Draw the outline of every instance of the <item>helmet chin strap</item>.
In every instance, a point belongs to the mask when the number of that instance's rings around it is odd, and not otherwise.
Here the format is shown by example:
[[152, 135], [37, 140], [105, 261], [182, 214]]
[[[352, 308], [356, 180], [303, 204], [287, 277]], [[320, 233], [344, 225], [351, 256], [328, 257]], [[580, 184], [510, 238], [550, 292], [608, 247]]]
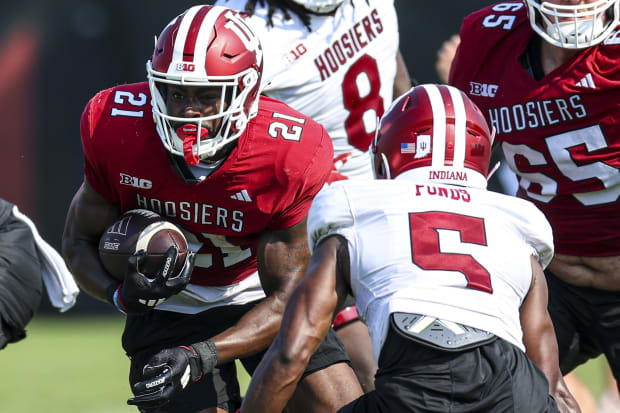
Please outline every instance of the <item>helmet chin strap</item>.
[[[193, 147], [198, 141], [198, 126], [195, 124], [184, 124], [176, 130], [177, 135], [183, 140], [183, 148], [185, 161], [190, 165], [196, 165], [200, 162], [200, 158], [194, 153]], [[209, 129], [203, 126], [200, 129], [200, 138], [201, 140], [207, 137], [209, 133]]]

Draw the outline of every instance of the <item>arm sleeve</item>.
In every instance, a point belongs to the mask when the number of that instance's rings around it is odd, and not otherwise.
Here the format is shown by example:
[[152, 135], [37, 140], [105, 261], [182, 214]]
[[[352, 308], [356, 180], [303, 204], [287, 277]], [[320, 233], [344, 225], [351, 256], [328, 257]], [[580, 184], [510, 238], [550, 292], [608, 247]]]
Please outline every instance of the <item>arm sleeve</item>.
[[84, 173], [88, 182], [96, 192], [113, 203], [118, 203], [119, 201], [115, 192], [110, 186], [106, 177], [105, 164], [104, 160], [106, 155], [105, 148], [100, 146], [105, 142], [102, 142], [101, 130], [100, 121], [105, 112], [105, 108], [108, 95], [108, 91], [102, 91], [93, 97], [86, 106], [82, 114], [80, 125], [81, 139], [84, 156]]
[[308, 216], [308, 242], [311, 252], [320, 241], [329, 235], [338, 234], [343, 236], [351, 241], [354, 235], [353, 232], [354, 221], [349, 202], [343, 183], [339, 181], [323, 189], [316, 197], [310, 209]]
[[527, 242], [532, 248], [535, 255], [543, 270], [548, 266], [554, 255], [554, 245], [552, 228], [545, 216], [534, 204], [527, 202], [527, 208], [523, 209], [525, 213], [521, 216], [522, 221], [523, 235]]
[[[279, 230], [292, 227], [303, 220], [307, 215], [314, 198], [326, 183], [332, 169], [333, 161], [333, 148], [331, 140], [325, 129], [321, 127], [322, 135], [310, 160], [303, 169], [298, 172], [295, 178], [289, 181], [290, 187], [284, 195], [287, 199], [286, 202], [288, 205], [275, 215], [269, 230]], [[290, 157], [292, 163], [296, 162], [295, 157], [292, 153]]]

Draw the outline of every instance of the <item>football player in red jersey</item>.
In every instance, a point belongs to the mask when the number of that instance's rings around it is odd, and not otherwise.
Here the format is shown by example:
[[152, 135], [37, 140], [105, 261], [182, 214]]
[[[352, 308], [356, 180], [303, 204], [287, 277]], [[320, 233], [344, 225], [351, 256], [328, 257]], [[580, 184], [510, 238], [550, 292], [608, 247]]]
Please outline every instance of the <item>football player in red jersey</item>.
[[549, 308], [559, 344], [560, 367], [565, 374], [589, 359], [604, 353], [616, 378], [620, 377], [620, 67], [619, 0], [553, 1], [526, 0], [500, 3], [472, 14], [464, 20], [460, 34], [461, 42], [450, 71], [450, 83], [465, 91], [478, 104], [497, 131], [497, 137], [509, 166], [519, 177], [518, 196], [533, 201], [545, 214], [553, 227], [556, 254], [546, 273], [549, 286]]
[[[66, 260], [85, 292], [111, 303], [127, 314], [122, 346], [131, 359], [130, 380], [135, 397], [127, 401], [145, 412], [235, 412], [241, 401], [234, 363], [238, 358], [251, 373], [276, 334], [288, 296], [303, 275], [309, 259], [305, 221], [312, 199], [325, 183], [332, 166], [333, 148], [324, 127], [279, 101], [260, 96], [263, 55], [260, 42], [239, 13], [223, 7], [194, 6], [172, 20], [159, 36], [151, 59], [147, 62], [148, 82], [116, 86], [98, 93], [88, 102], [81, 119], [82, 144], [85, 158], [85, 179], [69, 208], [62, 245]], [[97, 255], [97, 242], [103, 230], [123, 212], [135, 208], [151, 209], [182, 227], [192, 250], [180, 279], [167, 279], [164, 270], [155, 274], [140, 273], [140, 253], [130, 259], [124, 281], [119, 284], [106, 273]], [[334, 407], [363, 393], [341, 344], [333, 331], [314, 355], [298, 392], [289, 405], [291, 410], [331, 411]]]
[[[341, 179], [372, 179], [372, 172], [367, 150], [376, 129], [376, 122], [394, 98], [407, 91], [411, 86], [412, 82], [399, 50], [398, 22], [393, 0], [217, 0], [218, 4], [248, 13], [248, 20], [261, 40], [266, 56], [263, 76], [264, 94], [283, 101], [322, 124], [326, 129], [334, 145], [334, 169], [329, 182]], [[367, 391], [374, 389], [374, 377], [377, 367], [372, 355], [372, 350], [367, 328], [359, 317], [353, 300], [350, 296], [334, 319], [334, 328], [343, 342], [363, 389]]]
[[332, 311], [349, 292], [355, 295], [357, 307], [368, 323], [375, 357], [379, 364], [375, 389], [338, 411], [343, 412], [558, 412], [555, 399], [574, 406], [561, 412], [579, 412], [565, 386], [558, 366], [557, 349], [552, 323], [546, 309], [547, 291], [543, 269], [553, 257], [552, 231], [543, 214], [532, 203], [487, 190], [487, 173], [493, 136], [480, 110], [458, 89], [443, 85], [421, 85], [404, 94], [384, 113], [372, 149], [376, 181], [344, 180], [331, 185], [316, 196], [308, 216], [309, 239], [313, 254], [308, 273], [287, 304], [282, 327], [252, 379], [242, 407], [244, 413], [280, 412], [310, 356], [330, 327]]

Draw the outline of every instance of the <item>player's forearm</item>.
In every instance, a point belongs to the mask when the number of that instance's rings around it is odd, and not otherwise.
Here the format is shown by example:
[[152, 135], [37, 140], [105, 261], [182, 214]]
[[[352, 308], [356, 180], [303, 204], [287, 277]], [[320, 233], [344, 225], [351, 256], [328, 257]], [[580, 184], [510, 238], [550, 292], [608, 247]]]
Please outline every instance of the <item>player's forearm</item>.
[[74, 276], [81, 289], [93, 297], [103, 301], [108, 301], [107, 293], [110, 286], [119, 284], [104, 269], [99, 258], [98, 249], [99, 237], [105, 230], [119, 215], [118, 207], [103, 198], [94, 191], [85, 179], [84, 183], [75, 194], [68, 211], [62, 241], [62, 254], [68, 267]]
[[561, 413], [580, 413], [579, 406], [571, 394], [563, 380], [559, 367], [557, 344], [555, 334], [552, 323], [548, 315], [541, 325], [524, 331], [524, 340], [526, 347], [526, 354], [543, 373], [546, 377], [549, 383], [549, 392], [555, 399]]
[[276, 340], [265, 356], [257, 369], [254, 373], [242, 405], [241, 413], [263, 413], [278, 412], [282, 411], [292, 396], [304, 370], [308, 360], [293, 360], [282, 358], [276, 338]]
[[109, 301], [108, 290], [112, 284], [118, 285], [118, 282], [109, 277], [100, 263], [97, 249], [84, 240], [64, 239], [62, 245], [62, 250], [65, 261], [76, 281], [79, 285], [80, 289], [93, 297], [102, 301]]
[[269, 296], [244, 315], [234, 326], [211, 338], [217, 349], [218, 364], [222, 364], [233, 360], [255, 354], [266, 349], [270, 345], [277, 334], [280, 326], [285, 305], [280, 300], [273, 296]]
[[219, 363], [224, 363], [233, 359], [257, 353], [266, 349], [272, 342], [278, 332], [287, 302], [292, 292], [304, 275], [310, 255], [307, 244], [305, 220], [300, 223], [285, 230], [265, 233], [261, 238], [258, 249], [258, 271], [262, 285], [267, 297], [245, 315], [232, 327], [210, 339], [216, 346]]
[[553, 329], [545, 328], [541, 328], [537, 340], [528, 345], [526, 353], [528, 356], [544, 374], [549, 382], [550, 389], [549, 390], [552, 395], [556, 392], [557, 385], [562, 376], [560, 372], [559, 367], [556, 339]]
[[315, 300], [309, 291], [307, 285], [302, 284], [292, 296], [279, 333], [272, 344], [254, 373], [244, 400], [242, 412], [263, 412], [267, 413], [282, 411], [292, 396], [294, 391], [306, 368], [311, 357], [320, 345], [331, 325], [331, 313], [327, 311], [315, 318], [309, 315], [318, 315], [316, 307], [319, 300]]

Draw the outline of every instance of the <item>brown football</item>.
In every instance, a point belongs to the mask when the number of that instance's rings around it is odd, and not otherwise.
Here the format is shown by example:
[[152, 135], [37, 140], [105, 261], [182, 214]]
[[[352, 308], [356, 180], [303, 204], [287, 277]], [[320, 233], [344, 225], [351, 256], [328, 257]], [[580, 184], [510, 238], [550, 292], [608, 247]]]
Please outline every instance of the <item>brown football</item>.
[[164, 267], [166, 253], [171, 246], [175, 246], [178, 250], [178, 257], [170, 277], [178, 275], [182, 270], [188, 250], [187, 241], [182, 231], [176, 225], [157, 214], [151, 211], [143, 209], [134, 209], [126, 212], [102, 234], [99, 244], [99, 256], [104, 267], [114, 278], [120, 281], [124, 279], [128, 265], [128, 258], [139, 250], [144, 250], [147, 254], [140, 263], [139, 271], [148, 276], [154, 275]]

